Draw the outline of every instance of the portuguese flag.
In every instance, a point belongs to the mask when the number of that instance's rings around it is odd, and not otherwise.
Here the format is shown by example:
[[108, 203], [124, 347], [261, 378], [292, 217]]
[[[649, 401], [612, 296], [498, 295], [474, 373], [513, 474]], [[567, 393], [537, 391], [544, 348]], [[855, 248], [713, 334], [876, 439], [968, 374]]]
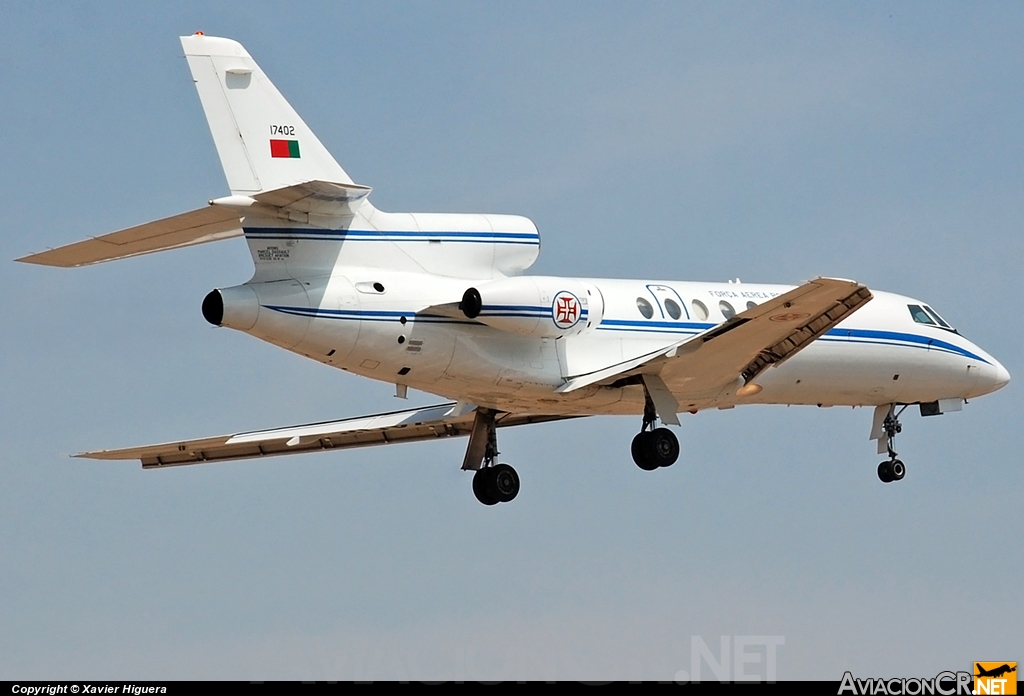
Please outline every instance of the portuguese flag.
[[270, 148], [272, 158], [300, 158], [299, 143], [297, 140], [290, 140], [270, 139]]

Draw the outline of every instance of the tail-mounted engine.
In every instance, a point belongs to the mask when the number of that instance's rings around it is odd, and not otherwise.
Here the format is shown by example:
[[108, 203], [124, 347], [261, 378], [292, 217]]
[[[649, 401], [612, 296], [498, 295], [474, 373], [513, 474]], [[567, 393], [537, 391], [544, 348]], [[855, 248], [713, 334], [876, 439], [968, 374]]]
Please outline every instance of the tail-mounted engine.
[[252, 287], [247, 285], [242, 285], [229, 288], [211, 290], [204, 299], [202, 303], [202, 314], [207, 321], [215, 326], [224, 326], [243, 331], [249, 331], [256, 323], [259, 313], [259, 299]]
[[213, 325], [231, 328], [256, 336], [290, 349], [297, 347], [306, 335], [312, 313], [306, 287], [297, 281], [289, 280], [261, 283], [248, 283], [233, 287], [213, 289], [202, 301], [202, 312], [205, 319]]
[[530, 276], [509, 278], [467, 288], [458, 307], [465, 316], [492, 327], [529, 337], [558, 337], [578, 334], [599, 323], [603, 314], [603, 303], [599, 290], [590, 284], [582, 281], [555, 277]]

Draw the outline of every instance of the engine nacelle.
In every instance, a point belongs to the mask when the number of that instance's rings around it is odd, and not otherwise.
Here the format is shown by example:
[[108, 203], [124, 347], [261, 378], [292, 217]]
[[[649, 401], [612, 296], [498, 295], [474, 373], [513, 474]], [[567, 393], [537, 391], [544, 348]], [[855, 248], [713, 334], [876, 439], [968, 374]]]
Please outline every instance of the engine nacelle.
[[603, 314], [603, 301], [597, 288], [583, 281], [555, 277], [533, 276], [521, 276], [491, 282], [467, 289], [459, 306], [465, 316], [492, 327], [529, 337], [558, 337], [578, 334], [599, 323]]
[[238, 330], [290, 349], [299, 345], [306, 335], [310, 321], [309, 301], [305, 286], [301, 282], [290, 280], [250, 283], [232, 287], [214, 289], [203, 299], [202, 314], [212, 324]]
[[248, 285], [243, 285], [228, 288], [212, 290], [204, 299], [202, 305], [202, 312], [205, 319], [215, 326], [223, 326], [243, 331], [248, 331], [253, 328], [258, 318], [259, 312], [259, 299], [255, 291]]

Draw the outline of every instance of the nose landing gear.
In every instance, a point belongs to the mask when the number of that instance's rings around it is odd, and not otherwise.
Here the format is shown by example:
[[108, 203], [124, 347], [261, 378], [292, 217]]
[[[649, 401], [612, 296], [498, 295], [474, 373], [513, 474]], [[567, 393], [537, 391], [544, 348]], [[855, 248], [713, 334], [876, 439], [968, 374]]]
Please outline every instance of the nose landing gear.
[[897, 458], [896, 458], [880, 463], [877, 470], [878, 477], [884, 483], [889, 483], [902, 480], [906, 472], [906, 468], [902, 461]]
[[902, 431], [902, 426], [899, 420], [899, 416], [907, 406], [905, 405], [897, 411], [896, 404], [876, 407], [875, 422], [872, 433], [872, 438], [879, 441], [879, 453], [888, 453], [889, 459], [880, 463], [877, 469], [878, 478], [885, 484], [902, 480], [906, 473], [906, 465], [899, 459], [894, 447], [894, 440], [896, 435]]

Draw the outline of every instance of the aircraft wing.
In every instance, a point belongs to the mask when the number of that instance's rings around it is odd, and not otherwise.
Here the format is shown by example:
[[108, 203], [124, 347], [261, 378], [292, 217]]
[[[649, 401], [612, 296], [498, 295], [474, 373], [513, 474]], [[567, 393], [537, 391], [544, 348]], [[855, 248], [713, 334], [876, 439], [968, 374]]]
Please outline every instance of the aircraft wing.
[[238, 211], [216, 206], [206, 207], [57, 248], [33, 254], [17, 259], [21, 262], [60, 267], [76, 267], [229, 238], [242, 235]]
[[[643, 378], [657, 403], [660, 394], [663, 400], [658, 409], [664, 420], [671, 405], [676, 408], [687, 399], [713, 398], [724, 388], [737, 383], [740, 378], [748, 384], [767, 367], [780, 364], [826, 333], [872, 298], [869, 289], [853, 281], [827, 278], [818, 278], [733, 317], [698, 336], [676, 343], [630, 361], [570, 379], [559, 391], [564, 393], [593, 384], [610, 384], [632, 379], [636, 384]], [[664, 401], [666, 389], [678, 404]]]
[[[434, 406], [346, 419], [215, 437], [122, 449], [79, 453], [75, 457], [102, 460], [140, 460], [144, 469], [281, 455], [464, 436], [472, 432], [475, 412], [474, 407], [461, 408], [457, 403], [447, 403]], [[495, 420], [498, 427], [544, 422], [563, 419], [569, 416], [498, 413]]]

